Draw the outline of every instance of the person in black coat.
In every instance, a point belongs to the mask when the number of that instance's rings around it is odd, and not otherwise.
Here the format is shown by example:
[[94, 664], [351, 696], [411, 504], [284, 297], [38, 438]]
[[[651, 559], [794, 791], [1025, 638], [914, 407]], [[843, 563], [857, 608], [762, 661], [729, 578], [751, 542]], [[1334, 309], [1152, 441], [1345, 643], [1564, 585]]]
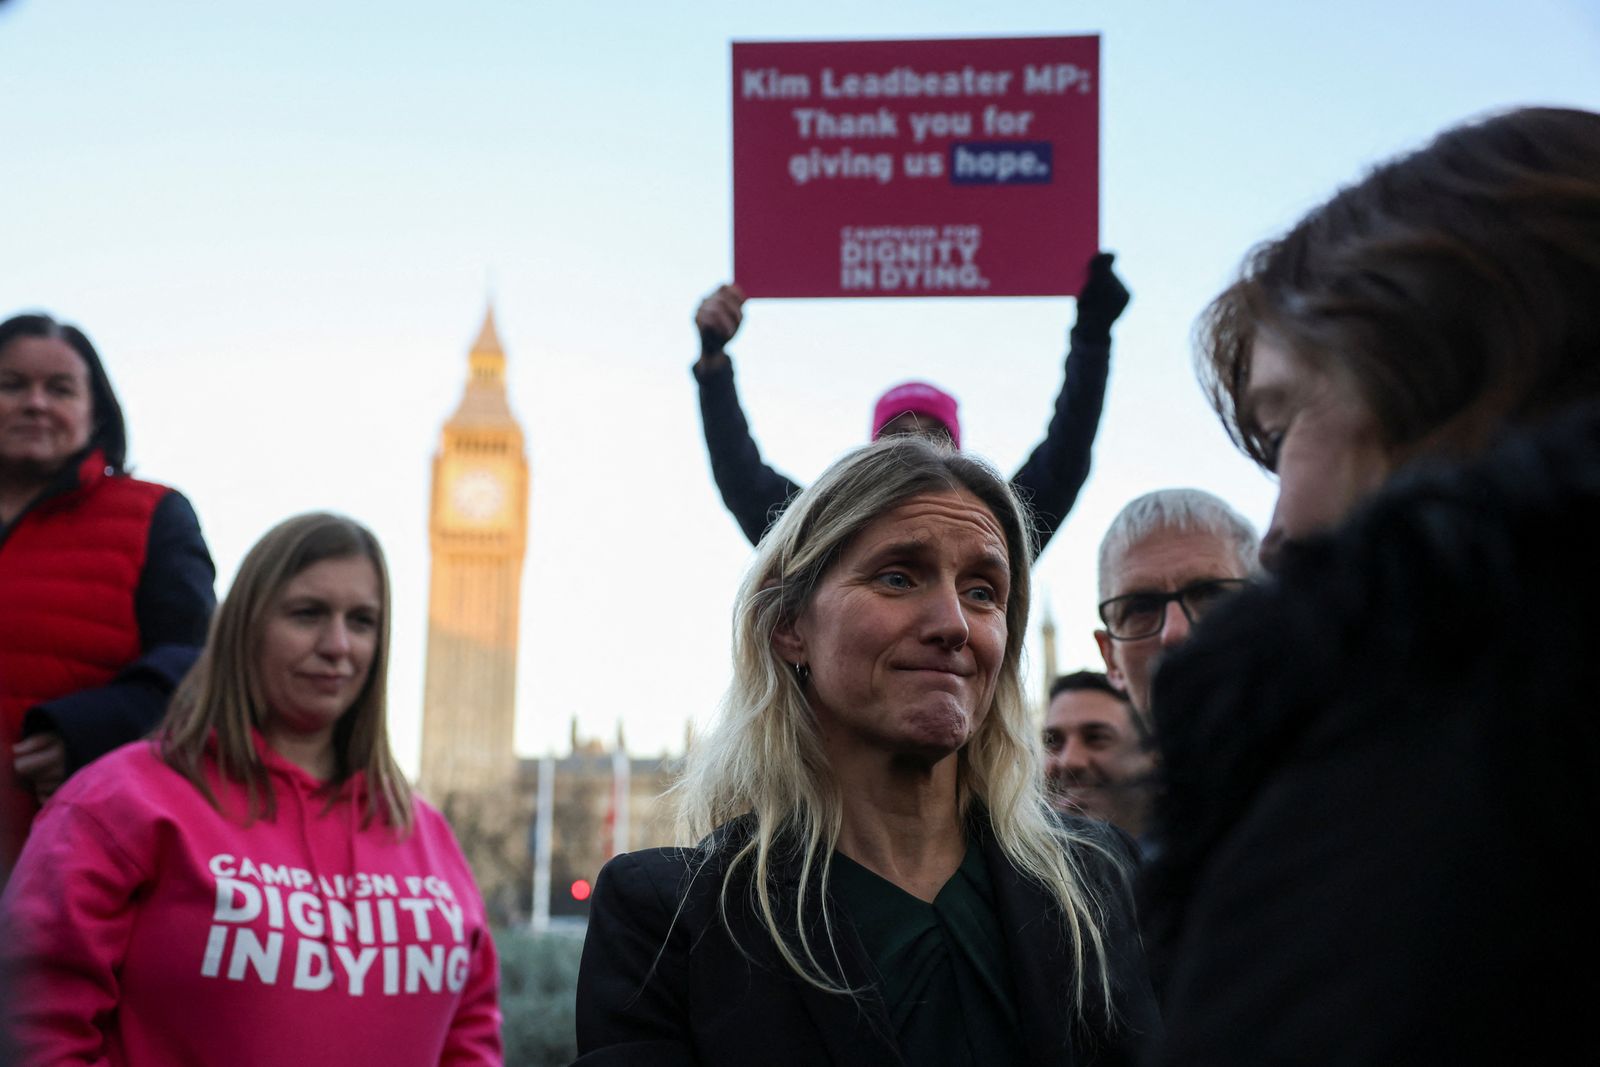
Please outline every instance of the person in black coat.
[[598, 877], [576, 995], [580, 1064], [1133, 1064], [1160, 1027], [1130, 900], [1130, 839], [1105, 825], [1058, 817], [1049, 809], [1038, 775], [1039, 743], [1028, 717], [1019, 663], [1028, 605], [1028, 537], [1025, 516], [1009, 486], [985, 464], [922, 437], [881, 440], [846, 456], [799, 496], [765, 540], [737, 600], [734, 680], [717, 726], [693, 747], [677, 795], [692, 848], [649, 850], [612, 859]]
[[1144, 916], [1168, 1025], [1152, 1064], [1566, 1062], [1595, 1047], [1587, 1012], [1600, 991], [1592, 963], [1600, 882], [1580, 843], [1596, 822], [1600, 671], [1593, 653], [1594, 545], [1600, 542], [1600, 143], [1600, 114], [1527, 108], [1449, 130], [1424, 149], [1383, 166], [1251, 256], [1242, 279], [1215, 301], [1202, 327], [1203, 354], [1216, 404], [1239, 443], [1280, 478], [1280, 498], [1263, 551], [1278, 579], [1221, 608], [1158, 672], [1153, 702], [1168, 787], [1157, 811], [1163, 853], [1147, 872]]
[[[1031, 512], [1035, 554], [1042, 551], [1069, 514], [1090, 471], [1092, 450], [1105, 398], [1111, 347], [1111, 328], [1129, 303], [1130, 293], [1112, 269], [1114, 254], [1101, 252], [1090, 259], [1085, 285], [1077, 300], [1077, 319], [1070, 333], [1064, 381], [1043, 439], [1010, 481]], [[708, 296], [697, 309], [695, 321], [701, 340], [701, 355], [692, 368], [698, 387], [704, 435], [713, 476], [723, 501], [752, 545], [757, 544], [801, 487], [763, 461], [739, 401], [731, 358], [725, 349], [741, 325], [744, 296], [736, 285], [724, 285]], [[909, 382], [883, 393], [875, 406], [872, 438], [904, 432], [940, 433], [960, 447], [956, 399], [926, 383]]]

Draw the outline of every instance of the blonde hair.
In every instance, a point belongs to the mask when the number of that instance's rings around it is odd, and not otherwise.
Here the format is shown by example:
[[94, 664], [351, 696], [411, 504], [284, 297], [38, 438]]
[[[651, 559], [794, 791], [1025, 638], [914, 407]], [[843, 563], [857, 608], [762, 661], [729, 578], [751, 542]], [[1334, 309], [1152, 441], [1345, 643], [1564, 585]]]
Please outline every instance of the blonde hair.
[[196, 786], [216, 809], [221, 806], [205, 775], [205, 752], [213, 745], [220, 775], [246, 786], [249, 818], [274, 818], [277, 809], [266, 771], [251, 734], [263, 727], [270, 711], [263, 697], [257, 662], [266, 620], [286, 584], [306, 569], [324, 560], [366, 558], [376, 569], [382, 594], [378, 638], [364, 687], [334, 728], [335, 775], [328, 785], [331, 797], [358, 771], [366, 773], [367, 785], [363, 827], [378, 817], [404, 835], [413, 824], [412, 794], [389, 749], [386, 720], [386, 679], [390, 624], [390, 582], [382, 550], [372, 532], [349, 518], [325, 513], [311, 513], [290, 518], [272, 529], [250, 550], [213, 619], [207, 644], [197, 663], [176, 691], [157, 735], [163, 759]]
[[[1030, 727], [1020, 665], [1029, 601], [1032, 524], [1008, 484], [986, 463], [932, 440], [910, 436], [880, 440], [846, 455], [793, 501], [761, 543], [739, 593], [735, 613], [732, 681], [714, 727], [693, 746], [675, 791], [681, 831], [695, 841], [744, 816], [752, 830], [727, 863], [718, 900], [727, 925], [729, 887], [747, 867], [751, 901], [784, 961], [802, 980], [832, 993], [853, 993], [830, 976], [807, 929], [807, 908], [820, 909], [827, 953], [837, 961], [828, 899], [811, 887], [817, 876], [825, 885], [841, 829], [842, 803], [813, 715], [797, 677], [771, 645], [776, 628], [799, 618], [825, 574], [855, 537], [875, 519], [917, 495], [955, 490], [970, 492], [988, 507], [1005, 533], [1010, 569], [1006, 646], [992, 704], [969, 743], [958, 754], [958, 798], [964, 818], [982, 804], [998, 845], [1017, 870], [1046, 889], [1058, 904], [1061, 929], [1070, 944], [1075, 973], [1074, 1009], [1082, 1011], [1085, 967], [1094, 967], [1110, 1006], [1100, 906], [1074, 856], [1084, 845], [1109, 855], [1100, 843], [1063, 827], [1049, 811], [1039, 774], [1038, 736]], [[798, 861], [800, 878], [792, 909], [775, 904], [775, 869]], [[700, 871], [727, 837], [718, 833], [701, 856]]]

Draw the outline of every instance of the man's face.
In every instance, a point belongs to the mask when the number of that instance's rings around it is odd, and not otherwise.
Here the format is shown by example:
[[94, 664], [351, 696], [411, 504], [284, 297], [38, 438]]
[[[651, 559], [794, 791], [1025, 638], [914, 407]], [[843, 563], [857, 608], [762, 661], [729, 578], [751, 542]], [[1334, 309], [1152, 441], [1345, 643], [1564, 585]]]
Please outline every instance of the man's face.
[[[1207, 581], [1248, 578], [1248, 572], [1227, 540], [1211, 531], [1159, 528], [1129, 547], [1112, 565], [1107, 598], [1144, 593], [1172, 593]], [[1161, 632], [1134, 640], [1113, 639], [1106, 630], [1097, 630], [1095, 636], [1105, 662], [1109, 681], [1128, 695], [1135, 708], [1149, 714], [1152, 678], [1163, 654], [1188, 639], [1191, 626], [1178, 601], [1167, 603]]]
[[1045, 753], [1044, 773], [1051, 801], [1059, 810], [1107, 821], [1136, 836], [1143, 832], [1147, 819], [1154, 757], [1142, 744], [1126, 702], [1100, 689], [1074, 689], [1059, 693], [1047, 708], [1043, 734]]

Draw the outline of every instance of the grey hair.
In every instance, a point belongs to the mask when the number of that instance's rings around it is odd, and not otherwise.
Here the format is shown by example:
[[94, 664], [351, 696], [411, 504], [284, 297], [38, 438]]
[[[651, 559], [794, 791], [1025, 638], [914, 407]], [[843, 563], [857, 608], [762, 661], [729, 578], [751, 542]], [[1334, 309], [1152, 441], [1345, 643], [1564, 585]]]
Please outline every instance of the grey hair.
[[1254, 574], [1258, 569], [1259, 536], [1252, 524], [1227, 503], [1210, 493], [1195, 488], [1168, 488], [1147, 493], [1128, 503], [1114, 519], [1101, 542], [1098, 561], [1099, 599], [1104, 600], [1111, 596], [1111, 577], [1115, 564], [1131, 548], [1157, 530], [1169, 529], [1186, 532], [1208, 532], [1223, 540], [1236, 554], [1243, 574]]

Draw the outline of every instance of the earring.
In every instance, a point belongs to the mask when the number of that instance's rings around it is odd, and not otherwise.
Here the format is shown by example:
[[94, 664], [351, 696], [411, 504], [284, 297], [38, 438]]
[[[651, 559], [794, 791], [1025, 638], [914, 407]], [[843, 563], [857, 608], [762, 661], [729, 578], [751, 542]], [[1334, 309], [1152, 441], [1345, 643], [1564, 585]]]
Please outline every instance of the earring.
[[802, 662], [796, 662], [793, 666], [794, 673], [798, 684], [803, 688], [809, 680], [811, 673], [810, 668]]

